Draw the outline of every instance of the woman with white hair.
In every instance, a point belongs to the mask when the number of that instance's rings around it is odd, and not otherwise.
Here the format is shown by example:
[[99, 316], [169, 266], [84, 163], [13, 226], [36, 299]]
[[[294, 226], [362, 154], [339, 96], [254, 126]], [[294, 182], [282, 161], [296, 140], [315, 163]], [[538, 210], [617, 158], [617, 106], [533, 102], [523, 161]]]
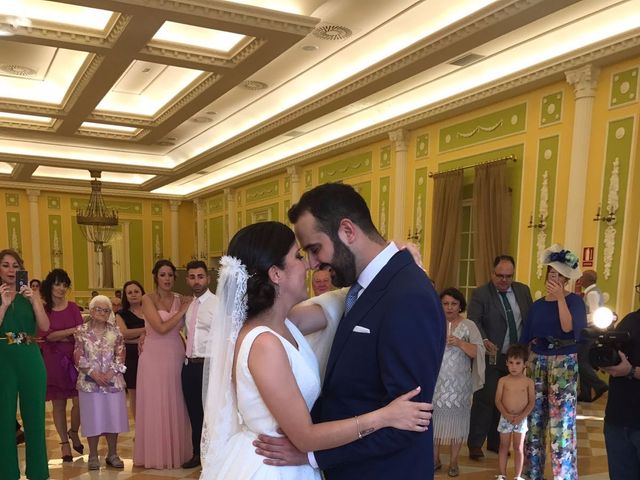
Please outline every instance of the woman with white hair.
[[546, 295], [533, 303], [528, 315], [528, 320], [523, 329], [521, 343], [530, 345], [532, 352], [529, 363], [531, 376], [534, 381], [536, 394], [534, 408], [529, 417], [529, 426], [525, 446], [525, 477], [535, 479], [544, 478], [547, 430], [551, 441], [551, 455], [553, 479], [574, 480], [578, 478], [577, 465], [576, 405], [577, 401], [578, 369], [577, 349], [582, 330], [586, 327], [586, 312], [583, 300], [575, 294], [564, 289], [570, 279], [576, 279], [581, 276], [577, 256], [555, 243], [544, 252], [544, 263], [547, 267], [546, 286]]
[[116, 468], [123, 468], [124, 464], [117, 454], [117, 443], [118, 433], [129, 431], [125, 391], [126, 384], [123, 375], [125, 369], [125, 350], [124, 339], [116, 325], [110, 299], [102, 294], [92, 298], [89, 307], [90, 318], [85, 324], [79, 327], [75, 334], [74, 360], [79, 372], [77, 387], [79, 393], [80, 415], [83, 435], [87, 437], [89, 445], [89, 457], [88, 466], [89, 470], [97, 470], [101, 467], [98, 455], [98, 445], [100, 436], [105, 435], [108, 444], [107, 465]]

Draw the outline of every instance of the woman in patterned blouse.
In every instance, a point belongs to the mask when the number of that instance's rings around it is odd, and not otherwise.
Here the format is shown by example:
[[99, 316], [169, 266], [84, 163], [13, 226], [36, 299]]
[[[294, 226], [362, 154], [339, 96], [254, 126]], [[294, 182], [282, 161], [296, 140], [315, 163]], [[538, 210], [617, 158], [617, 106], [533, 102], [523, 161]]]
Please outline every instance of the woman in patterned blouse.
[[89, 306], [90, 318], [88, 322], [78, 328], [75, 338], [74, 360], [79, 372], [77, 386], [79, 397], [82, 432], [88, 439], [90, 452], [88, 466], [89, 470], [97, 470], [101, 467], [97, 451], [100, 436], [105, 435], [108, 444], [107, 465], [116, 468], [123, 468], [124, 464], [117, 454], [117, 438], [119, 433], [129, 431], [125, 391], [126, 384], [123, 375], [125, 369], [125, 347], [123, 337], [116, 325], [109, 298], [101, 294], [92, 299]]

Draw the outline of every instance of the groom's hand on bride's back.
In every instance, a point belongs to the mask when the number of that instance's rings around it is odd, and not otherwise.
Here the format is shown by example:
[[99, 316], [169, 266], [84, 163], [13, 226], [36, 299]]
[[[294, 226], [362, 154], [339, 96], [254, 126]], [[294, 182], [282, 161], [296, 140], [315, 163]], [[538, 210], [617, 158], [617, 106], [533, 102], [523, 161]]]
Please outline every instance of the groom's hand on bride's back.
[[[259, 435], [257, 440], [252, 443], [256, 448], [256, 453], [265, 457], [264, 463], [269, 465], [278, 466], [291, 466], [308, 464], [308, 457], [307, 453], [299, 451], [286, 437], [273, 437], [266, 435]], [[280, 429], [278, 433], [283, 433]]]

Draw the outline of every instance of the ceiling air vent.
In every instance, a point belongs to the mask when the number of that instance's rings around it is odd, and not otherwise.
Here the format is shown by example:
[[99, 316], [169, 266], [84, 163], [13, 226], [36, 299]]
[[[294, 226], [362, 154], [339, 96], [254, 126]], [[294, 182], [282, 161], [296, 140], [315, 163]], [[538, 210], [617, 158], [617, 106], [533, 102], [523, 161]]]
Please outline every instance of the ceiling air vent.
[[0, 67], [0, 71], [1, 71], [10, 75], [22, 77], [29, 77], [37, 75], [37, 71], [31, 68], [25, 66], [14, 64], [2, 64]]
[[327, 24], [318, 27], [313, 30], [313, 35], [320, 39], [327, 40], [333, 40], [331, 41], [342, 40], [351, 37], [353, 33], [349, 28], [343, 26]]
[[478, 61], [484, 58], [486, 56], [473, 53], [469, 53], [453, 61], [449, 62], [449, 64], [462, 67], [469, 65]]

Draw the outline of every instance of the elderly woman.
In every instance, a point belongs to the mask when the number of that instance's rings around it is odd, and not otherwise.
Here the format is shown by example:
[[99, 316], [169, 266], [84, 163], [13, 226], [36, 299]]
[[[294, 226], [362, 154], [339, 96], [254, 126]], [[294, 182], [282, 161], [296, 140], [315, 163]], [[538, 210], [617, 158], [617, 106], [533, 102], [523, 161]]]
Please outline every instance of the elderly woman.
[[440, 294], [448, 329], [447, 343], [433, 398], [434, 450], [434, 465], [436, 470], [440, 468], [439, 445], [450, 444], [450, 460], [448, 474], [452, 478], [459, 475], [458, 458], [462, 443], [468, 437], [473, 392], [481, 388], [484, 382], [484, 369], [485, 349], [480, 332], [474, 322], [465, 318], [462, 314], [466, 308], [466, 302], [462, 293], [454, 288], [448, 288]]
[[[46, 400], [52, 402], [52, 413], [55, 427], [59, 436], [63, 462], [73, 462], [69, 441], [70, 438], [73, 443], [73, 447], [79, 454], [83, 454], [84, 448], [80, 441], [78, 434], [80, 419], [78, 404], [78, 393], [76, 388], [77, 372], [73, 362], [74, 340], [73, 336], [77, 328], [83, 321], [79, 308], [75, 303], [67, 300], [67, 293], [72, 281], [64, 269], [54, 269], [48, 274], [43, 283], [40, 291], [45, 303], [45, 310], [50, 322], [50, 330], [38, 332], [43, 340], [41, 347], [47, 372], [47, 389]], [[67, 422], [67, 399], [72, 400], [72, 406], [70, 414], [70, 426]]]
[[12, 249], [0, 250], [0, 362], [2, 374], [2, 393], [0, 397], [0, 465], [2, 469], [2, 479], [15, 480], [20, 478], [16, 442], [15, 419], [18, 397], [20, 398], [20, 410], [24, 425], [26, 441], [26, 476], [31, 480], [45, 480], [49, 478], [45, 438], [45, 409], [46, 373], [42, 356], [36, 342], [36, 327], [45, 331], [49, 329], [49, 321], [39, 295], [28, 286], [22, 286], [18, 292], [16, 288], [16, 273], [24, 268], [22, 257]]
[[123, 468], [124, 464], [117, 454], [117, 443], [118, 433], [129, 431], [125, 391], [125, 382], [123, 377], [125, 356], [124, 339], [116, 325], [109, 298], [102, 295], [94, 296], [89, 305], [90, 318], [87, 323], [78, 328], [75, 338], [74, 360], [79, 372], [77, 387], [79, 393], [80, 413], [83, 435], [88, 438], [89, 448], [89, 457], [88, 466], [89, 470], [97, 470], [101, 467], [98, 455], [98, 445], [101, 434], [106, 437], [108, 448], [106, 465], [116, 468]]
[[576, 408], [578, 377], [577, 345], [581, 332], [586, 326], [586, 311], [584, 303], [580, 297], [565, 290], [568, 280], [581, 277], [576, 255], [555, 243], [544, 252], [544, 263], [547, 267], [546, 282], [546, 295], [533, 303], [521, 336], [521, 343], [530, 345], [532, 352], [529, 363], [530, 371], [535, 384], [536, 394], [534, 409], [529, 417], [529, 426], [525, 446], [525, 478], [537, 478], [544, 477], [547, 428], [550, 438], [553, 479], [577, 480]]

